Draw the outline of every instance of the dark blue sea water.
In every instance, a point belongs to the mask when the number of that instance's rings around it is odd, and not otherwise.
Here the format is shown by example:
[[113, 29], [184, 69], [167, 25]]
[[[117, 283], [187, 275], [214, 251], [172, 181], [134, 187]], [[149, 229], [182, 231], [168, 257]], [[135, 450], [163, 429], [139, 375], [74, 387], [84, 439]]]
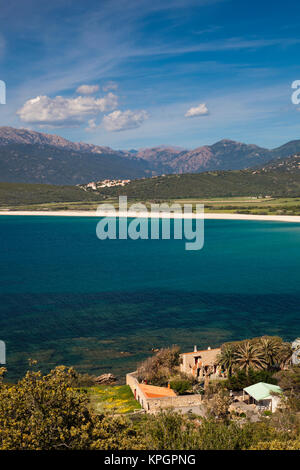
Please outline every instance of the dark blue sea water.
[[36, 358], [44, 372], [58, 364], [75, 365], [79, 370], [97, 374], [108, 370], [121, 376], [149, 354], [152, 348], [176, 344], [189, 351], [196, 343], [199, 347], [216, 346], [225, 341], [267, 334], [281, 335], [289, 341], [300, 335], [300, 224], [268, 222], [211, 220], [205, 222], [205, 245], [201, 251], [186, 251], [182, 240], [98, 240], [96, 236], [97, 218], [0, 216], [0, 222], [0, 339], [6, 341], [9, 376], [14, 379], [25, 371], [28, 357]]

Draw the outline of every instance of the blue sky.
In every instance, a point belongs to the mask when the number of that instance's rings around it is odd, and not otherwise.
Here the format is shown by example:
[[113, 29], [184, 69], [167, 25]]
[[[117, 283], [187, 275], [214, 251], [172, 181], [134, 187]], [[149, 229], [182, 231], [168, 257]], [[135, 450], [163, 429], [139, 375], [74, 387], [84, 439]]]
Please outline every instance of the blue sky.
[[257, 144], [271, 148], [300, 137], [300, 108], [291, 102], [291, 85], [294, 80], [300, 80], [299, 54], [300, 50], [300, 2], [289, 0], [284, 2], [227, 0], [146, 0], [54, 0], [50, 3], [33, 0], [13, 0], [0, 6], [0, 79], [7, 83], [7, 105], [0, 105], [0, 124], [58, 134], [75, 141], [84, 141], [116, 148], [137, 148], [164, 144], [192, 148], [226, 138]]

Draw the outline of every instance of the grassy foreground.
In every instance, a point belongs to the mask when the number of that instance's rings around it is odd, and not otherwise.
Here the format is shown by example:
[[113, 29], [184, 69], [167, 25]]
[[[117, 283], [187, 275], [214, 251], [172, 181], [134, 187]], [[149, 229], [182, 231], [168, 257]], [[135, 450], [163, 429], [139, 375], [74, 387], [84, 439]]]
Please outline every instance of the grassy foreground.
[[86, 388], [90, 399], [93, 410], [98, 414], [107, 412], [120, 414], [131, 413], [137, 410], [141, 409], [141, 405], [135, 400], [131, 390], [129, 386], [125, 385], [115, 386], [100, 385], [96, 385], [91, 387]]

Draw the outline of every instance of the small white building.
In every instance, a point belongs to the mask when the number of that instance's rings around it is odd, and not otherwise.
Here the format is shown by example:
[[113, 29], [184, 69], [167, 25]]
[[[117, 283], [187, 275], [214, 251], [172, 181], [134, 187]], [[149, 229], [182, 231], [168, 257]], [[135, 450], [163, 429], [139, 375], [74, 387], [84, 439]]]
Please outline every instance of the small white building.
[[275, 385], [261, 382], [250, 386], [243, 389], [243, 398], [245, 398], [244, 394], [246, 393], [249, 397], [248, 400], [249, 404], [254, 404], [261, 410], [267, 410], [272, 412], [276, 411], [281, 399], [280, 395], [282, 391], [280, 387]]

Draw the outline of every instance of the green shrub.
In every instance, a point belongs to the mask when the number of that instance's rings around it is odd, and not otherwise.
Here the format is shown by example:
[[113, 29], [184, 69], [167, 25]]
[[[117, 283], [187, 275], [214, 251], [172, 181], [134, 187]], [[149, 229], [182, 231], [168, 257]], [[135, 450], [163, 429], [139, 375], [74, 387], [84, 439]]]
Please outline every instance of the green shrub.
[[192, 390], [192, 384], [189, 380], [185, 380], [177, 379], [179, 380], [174, 380], [170, 382], [170, 385], [172, 389], [180, 395], [184, 395], [187, 392]]

